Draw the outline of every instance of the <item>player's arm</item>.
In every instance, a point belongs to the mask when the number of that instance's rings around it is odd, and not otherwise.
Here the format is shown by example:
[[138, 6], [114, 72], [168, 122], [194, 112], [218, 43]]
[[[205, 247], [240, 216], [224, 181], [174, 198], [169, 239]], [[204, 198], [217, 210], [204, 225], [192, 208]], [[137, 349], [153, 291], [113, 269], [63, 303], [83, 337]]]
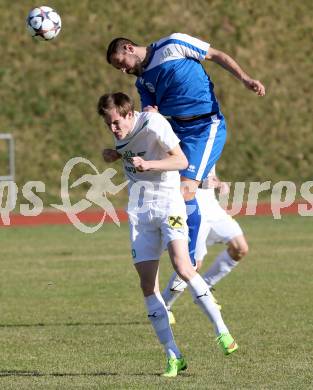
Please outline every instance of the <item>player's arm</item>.
[[244, 72], [237, 62], [231, 57], [227, 54], [219, 50], [210, 47], [205, 57], [206, 60], [212, 61], [218, 64], [231, 73], [245, 85], [245, 87], [253, 91], [260, 96], [265, 96], [265, 87], [260, 81], [252, 79], [248, 74]]
[[167, 152], [167, 156], [163, 159], [159, 160], [152, 160], [148, 161], [144, 160], [140, 157], [132, 157], [132, 164], [136, 167], [138, 171], [145, 171], [149, 170], [160, 171], [171, 171], [180, 170], [184, 169], [188, 167], [188, 161], [186, 157], [181, 149], [179, 145], [178, 145]]
[[107, 148], [102, 150], [102, 156], [105, 162], [109, 163], [114, 162], [121, 158], [121, 156], [115, 149], [111, 149]]
[[229, 187], [228, 183], [220, 181], [220, 179], [215, 175], [209, 175], [207, 180], [208, 186], [208, 188], [211, 188], [219, 190], [220, 194], [224, 195], [228, 194], [230, 190]]

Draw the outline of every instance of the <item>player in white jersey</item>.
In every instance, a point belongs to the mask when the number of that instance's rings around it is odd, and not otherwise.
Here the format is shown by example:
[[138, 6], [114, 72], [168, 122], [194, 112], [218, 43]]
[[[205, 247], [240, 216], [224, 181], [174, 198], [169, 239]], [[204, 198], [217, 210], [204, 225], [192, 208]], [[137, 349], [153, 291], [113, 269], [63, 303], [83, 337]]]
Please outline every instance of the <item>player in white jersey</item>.
[[214, 303], [212, 295], [207, 285], [200, 275], [192, 267], [188, 253], [188, 229], [186, 225], [186, 211], [183, 198], [180, 192], [178, 169], [182, 169], [187, 166], [188, 162], [179, 145], [179, 140], [172, 130], [168, 121], [158, 113], [145, 112], [141, 113], [135, 112], [132, 100], [126, 95], [121, 93], [103, 95], [98, 101], [98, 112], [104, 119], [115, 138], [116, 149], [104, 149], [103, 154], [104, 160], [108, 162], [114, 161], [121, 157], [124, 165], [125, 173], [129, 181], [129, 202], [128, 207], [132, 253], [135, 267], [139, 275], [142, 289], [149, 317], [159, 341], [164, 347], [168, 361], [165, 376], [173, 377], [188, 367], [174, 340], [165, 303], [160, 293], [158, 280], [159, 264], [159, 258], [164, 247], [167, 247], [174, 269], [186, 283], [196, 303], [212, 322], [219, 343], [226, 355], [238, 350], [238, 346], [230, 334], [219, 311]]
[[[227, 245], [227, 249], [223, 250], [216, 258], [211, 266], [203, 276], [210, 289], [223, 278], [227, 275], [237, 266], [239, 261], [248, 253], [248, 245], [244, 235], [240, 226], [220, 205], [215, 195], [215, 188], [220, 188], [224, 184], [219, 181], [215, 175], [214, 166], [208, 179], [203, 182], [202, 188], [197, 190], [196, 196], [199, 204], [199, 208], [201, 215], [201, 222], [195, 250], [196, 266], [198, 272], [202, 266], [203, 260], [207, 252], [207, 247], [217, 243], [222, 243]], [[164, 300], [169, 311], [170, 319], [171, 324], [175, 323], [175, 318], [171, 311], [173, 305], [186, 288], [186, 283], [174, 272], [162, 294]]]
[[260, 96], [265, 96], [265, 88], [261, 82], [250, 77], [239, 65], [235, 60], [225, 53], [212, 47], [209, 43], [186, 34], [174, 33], [145, 46], [138, 45], [127, 38], [120, 37], [113, 40], [109, 45], [107, 51], [107, 62], [123, 72], [137, 77], [136, 86], [140, 96], [143, 110], [157, 110], [163, 115], [170, 117], [170, 122], [175, 133], [180, 139], [180, 145], [189, 162], [189, 166], [180, 171], [184, 197], [186, 206], [196, 210], [188, 215], [187, 223], [189, 228], [189, 253], [192, 260], [195, 265], [195, 249], [200, 223], [197, 200], [195, 196], [196, 189], [207, 176], [220, 157], [222, 153], [226, 139], [226, 125], [214, 92], [214, 86], [209, 76], [202, 65], [205, 60], [212, 61], [220, 65], [243, 83], [243, 85]]

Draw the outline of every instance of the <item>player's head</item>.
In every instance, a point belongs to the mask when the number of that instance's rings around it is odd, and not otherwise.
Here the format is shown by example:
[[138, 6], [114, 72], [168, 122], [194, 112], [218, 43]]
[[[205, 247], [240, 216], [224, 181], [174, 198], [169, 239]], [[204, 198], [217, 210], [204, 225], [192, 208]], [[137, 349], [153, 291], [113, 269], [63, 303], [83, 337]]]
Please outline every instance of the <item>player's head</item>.
[[132, 74], [138, 77], [142, 72], [142, 64], [143, 60], [137, 53], [139, 46], [135, 43], [127, 38], [119, 37], [113, 40], [109, 45], [107, 51], [107, 62], [116, 68], [120, 70], [125, 73]]
[[97, 109], [99, 115], [103, 117], [105, 122], [116, 139], [120, 140], [125, 138], [130, 132], [133, 128], [134, 122], [134, 103], [131, 97], [121, 92], [116, 93], [108, 94], [101, 96], [98, 102]]

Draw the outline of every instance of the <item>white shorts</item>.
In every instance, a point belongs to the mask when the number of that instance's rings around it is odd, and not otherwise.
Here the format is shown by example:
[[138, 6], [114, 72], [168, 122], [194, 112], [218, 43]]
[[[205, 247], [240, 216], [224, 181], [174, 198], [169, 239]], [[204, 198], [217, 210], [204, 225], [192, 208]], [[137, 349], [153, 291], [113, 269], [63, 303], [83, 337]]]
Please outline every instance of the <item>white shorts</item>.
[[133, 261], [137, 263], [144, 261], [154, 260], [158, 260], [170, 241], [180, 239], [188, 241], [188, 228], [186, 222], [186, 207], [183, 198], [173, 201], [161, 204], [156, 202], [146, 203], [146, 212], [137, 213], [136, 210], [128, 210], [130, 230], [130, 237]]
[[208, 253], [207, 247], [217, 243], [222, 243], [226, 244], [235, 237], [243, 235], [241, 228], [237, 222], [230, 216], [225, 213], [225, 218], [217, 221], [209, 221], [207, 220], [201, 223], [198, 235], [195, 251], [195, 260], [203, 260], [204, 256]]

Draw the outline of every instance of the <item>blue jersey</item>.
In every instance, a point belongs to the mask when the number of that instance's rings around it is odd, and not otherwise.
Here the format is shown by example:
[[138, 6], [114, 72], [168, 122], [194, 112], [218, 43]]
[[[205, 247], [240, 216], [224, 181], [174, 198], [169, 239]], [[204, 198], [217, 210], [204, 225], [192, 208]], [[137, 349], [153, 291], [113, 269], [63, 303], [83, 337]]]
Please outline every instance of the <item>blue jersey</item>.
[[185, 34], [175, 33], [154, 43], [150, 47], [151, 52], [148, 64], [146, 65], [142, 74], [136, 81], [136, 86], [140, 95], [141, 99], [142, 108], [148, 105], [157, 105], [160, 113], [166, 116], [181, 117], [187, 117], [219, 111], [218, 103], [213, 91], [214, 86], [200, 62], [204, 60], [210, 46], [209, 44], [198, 39]]

